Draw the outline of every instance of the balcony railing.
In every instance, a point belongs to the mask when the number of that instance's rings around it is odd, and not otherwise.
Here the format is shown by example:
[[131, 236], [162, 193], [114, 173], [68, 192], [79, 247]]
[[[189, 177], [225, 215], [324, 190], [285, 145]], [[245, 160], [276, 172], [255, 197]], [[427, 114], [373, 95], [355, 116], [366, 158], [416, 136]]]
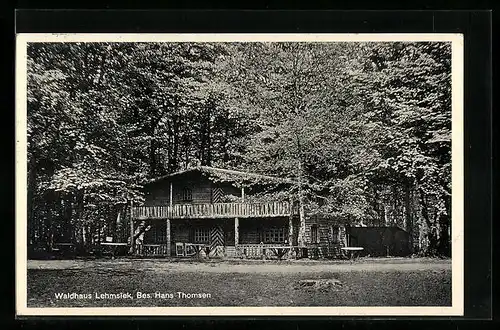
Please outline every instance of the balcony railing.
[[184, 219], [217, 218], [239, 218], [262, 217], [276, 217], [289, 216], [296, 213], [288, 202], [269, 202], [267, 203], [223, 203], [201, 204], [179, 204], [171, 206], [140, 206], [132, 208], [132, 219]]

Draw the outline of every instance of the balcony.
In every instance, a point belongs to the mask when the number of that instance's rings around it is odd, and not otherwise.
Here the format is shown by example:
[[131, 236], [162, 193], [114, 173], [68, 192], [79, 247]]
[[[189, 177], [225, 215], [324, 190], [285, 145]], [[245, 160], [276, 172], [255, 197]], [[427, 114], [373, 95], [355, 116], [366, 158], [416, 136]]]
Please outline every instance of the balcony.
[[192, 219], [215, 218], [249, 218], [284, 217], [296, 214], [296, 210], [291, 206], [289, 202], [270, 202], [266, 203], [224, 203], [202, 204], [179, 204], [171, 206], [140, 206], [132, 208], [132, 218], [140, 220], [151, 219]]

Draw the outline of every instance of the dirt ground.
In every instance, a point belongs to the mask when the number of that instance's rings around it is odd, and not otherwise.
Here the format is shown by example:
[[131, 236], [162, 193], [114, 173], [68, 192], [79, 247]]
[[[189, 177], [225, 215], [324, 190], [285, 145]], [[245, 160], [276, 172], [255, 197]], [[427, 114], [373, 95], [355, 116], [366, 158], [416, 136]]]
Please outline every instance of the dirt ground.
[[124, 259], [70, 260], [28, 260], [28, 269], [133, 269], [167, 272], [193, 272], [234, 273], [307, 273], [333, 271], [337, 272], [360, 271], [387, 271], [396, 270], [400, 271], [451, 270], [451, 259], [437, 259], [425, 258], [411, 259], [401, 258], [359, 259], [355, 261], [322, 261], [304, 260], [280, 261], [270, 260], [266, 261], [256, 260], [221, 260], [213, 259], [209, 260], [175, 259]]
[[[234, 260], [203, 260], [123, 259], [74, 260], [28, 260], [28, 307], [177, 306], [446, 306], [451, 305], [451, 260], [398, 258], [360, 259], [354, 262], [344, 261], [323, 261], [304, 260], [282, 261]], [[102, 297], [106, 293], [121, 293], [127, 299]], [[67, 298], [61, 297], [63, 293], [74, 295]]]

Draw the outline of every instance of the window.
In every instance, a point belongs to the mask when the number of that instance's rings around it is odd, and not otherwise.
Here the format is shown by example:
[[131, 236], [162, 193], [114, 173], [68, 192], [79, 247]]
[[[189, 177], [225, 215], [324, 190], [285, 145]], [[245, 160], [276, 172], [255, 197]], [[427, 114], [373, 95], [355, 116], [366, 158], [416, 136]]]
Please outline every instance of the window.
[[207, 228], [195, 228], [194, 233], [194, 243], [209, 243], [210, 234], [210, 230]]
[[331, 239], [333, 244], [339, 244], [340, 242], [340, 228], [337, 226], [332, 226], [331, 229]]
[[264, 243], [284, 243], [285, 239], [285, 232], [284, 228], [270, 228], [272, 229], [268, 229], [263, 232]]
[[318, 226], [314, 224], [314, 225], [311, 226], [311, 243], [317, 243], [318, 241]]
[[167, 241], [167, 230], [166, 225], [165, 223], [161, 223], [154, 227], [155, 228], [156, 242], [159, 243], [163, 243]]
[[182, 201], [185, 202], [191, 202], [193, 200], [192, 195], [192, 190], [189, 188], [185, 187], [182, 192]]

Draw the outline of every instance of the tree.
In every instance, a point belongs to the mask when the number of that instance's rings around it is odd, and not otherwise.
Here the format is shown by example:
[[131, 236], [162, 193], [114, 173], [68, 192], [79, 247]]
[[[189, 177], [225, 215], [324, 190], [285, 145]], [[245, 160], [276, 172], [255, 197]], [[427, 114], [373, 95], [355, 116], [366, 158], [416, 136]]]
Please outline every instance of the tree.
[[[371, 141], [367, 144], [376, 150], [380, 156], [379, 161], [372, 165], [372, 179], [379, 178], [385, 184], [396, 186], [404, 191], [405, 198], [405, 216], [411, 234], [414, 227], [413, 218], [417, 217], [422, 252], [426, 254], [436, 254], [440, 245], [440, 253], [449, 254], [449, 238], [447, 234], [450, 221], [451, 145], [451, 46], [447, 43], [387, 43], [370, 45], [364, 73], [359, 79], [359, 86], [366, 111], [367, 119], [366, 124], [371, 133]], [[419, 200], [416, 204], [413, 199]]]
[[418, 241], [423, 254], [449, 254], [451, 176], [451, 130], [450, 44], [442, 43], [73, 43], [29, 44], [28, 51], [28, 177], [30, 239], [51, 242], [55, 232], [71, 227], [69, 239], [86, 243], [101, 239], [106, 231], [114, 231], [128, 209], [128, 201], [141, 202], [140, 184], [143, 180], [199, 165], [241, 169], [293, 179], [297, 183], [286, 192], [301, 203], [301, 234], [304, 230], [304, 209], [353, 223], [395, 225], [406, 228]]
[[[133, 186], [134, 177], [127, 174], [127, 167], [132, 160], [126, 159], [118, 146], [126, 145], [126, 129], [117, 122], [122, 104], [121, 94], [117, 92], [117, 78], [105, 72], [112, 72], [122, 64], [118, 55], [121, 49], [102, 44], [31, 44], [28, 48], [28, 123], [29, 203], [28, 207], [32, 225], [30, 240], [44, 239], [47, 243], [54, 241], [54, 233], [64, 235], [58, 239], [86, 242], [85, 232], [89, 233], [94, 220], [88, 218], [95, 208], [101, 208], [100, 216], [105, 218], [118, 212], [127, 199], [140, 198], [140, 193]], [[96, 226], [99, 231], [102, 226]]]
[[250, 109], [253, 115], [253, 133], [246, 139], [246, 153], [244, 159], [244, 166], [261, 172], [295, 179], [299, 184], [292, 188], [299, 201], [301, 217], [299, 236], [299, 244], [303, 243], [305, 225], [304, 209], [306, 202], [306, 196], [315, 196], [314, 183], [324, 185], [325, 181], [333, 181], [333, 177], [346, 176], [347, 168], [338, 158], [349, 147], [344, 143], [339, 143], [346, 135], [353, 136], [344, 126], [352, 119], [353, 111], [345, 103], [349, 97], [349, 92], [343, 89], [344, 75], [356, 66], [355, 62], [344, 61], [347, 57], [355, 52], [353, 45], [342, 46], [338, 44], [318, 43], [265, 43], [240, 45], [239, 50], [243, 58], [239, 66], [240, 80], [248, 90], [244, 103], [251, 105]]

